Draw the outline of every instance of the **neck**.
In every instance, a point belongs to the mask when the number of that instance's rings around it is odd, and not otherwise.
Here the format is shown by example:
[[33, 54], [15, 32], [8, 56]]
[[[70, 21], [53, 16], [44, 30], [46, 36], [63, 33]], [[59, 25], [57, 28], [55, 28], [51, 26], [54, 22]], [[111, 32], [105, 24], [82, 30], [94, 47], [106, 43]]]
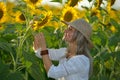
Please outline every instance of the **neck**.
[[73, 43], [69, 43], [68, 46], [68, 52], [66, 56], [68, 58], [69, 58], [76, 55], [76, 48], [77, 48], [76, 44], [72, 42]]

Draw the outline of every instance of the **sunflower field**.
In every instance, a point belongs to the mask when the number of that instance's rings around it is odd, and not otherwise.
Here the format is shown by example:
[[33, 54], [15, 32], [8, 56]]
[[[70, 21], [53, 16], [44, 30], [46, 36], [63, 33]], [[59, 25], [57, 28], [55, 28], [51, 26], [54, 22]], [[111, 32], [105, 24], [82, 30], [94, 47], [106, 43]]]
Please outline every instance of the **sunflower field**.
[[[66, 46], [64, 42], [63, 40], [62, 42], [62, 37], [64, 30], [67, 27], [60, 21], [62, 20], [70, 22], [74, 20], [79, 18], [83, 18], [91, 24], [92, 26], [93, 31], [91, 39], [94, 44], [94, 48], [91, 50], [91, 54], [93, 58], [93, 73], [90, 78], [90, 80], [120, 80], [120, 10], [113, 9], [112, 6], [115, 2], [117, 0], [88, 0], [90, 4], [91, 3], [92, 3], [90, 7], [82, 6], [82, 9], [79, 9], [78, 5], [83, 0], [67, 0], [63, 4], [63, 0], [51, 0], [51, 2], [62, 4], [59, 6], [53, 6], [45, 4], [41, 4], [42, 0], [14, 0], [14, 2], [13, 2], [9, 0], [0, 0], [0, 80], [55, 80], [47, 77], [42, 60], [39, 58], [35, 56], [35, 53], [33, 49], [33, 45], [34, 35], [40, 32], [44, 32], [46, 39], [48, 48], [57, 48], [64, 47]], [[53, 62], [56, 66], [58, 62], [54, 61]]]

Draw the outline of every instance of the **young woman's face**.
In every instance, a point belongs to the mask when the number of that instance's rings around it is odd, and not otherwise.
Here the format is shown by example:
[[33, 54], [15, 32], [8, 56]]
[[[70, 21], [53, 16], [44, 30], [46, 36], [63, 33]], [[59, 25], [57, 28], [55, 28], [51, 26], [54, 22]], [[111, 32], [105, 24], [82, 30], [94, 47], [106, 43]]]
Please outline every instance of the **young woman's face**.
[[71, 26], [69, 24], [67, 29], [65, 29], [64, 34], [64, 35], [63, 39], [68, 42], [71, 42], [73, 37], [73, 35], [75, 31], [75, 29]]

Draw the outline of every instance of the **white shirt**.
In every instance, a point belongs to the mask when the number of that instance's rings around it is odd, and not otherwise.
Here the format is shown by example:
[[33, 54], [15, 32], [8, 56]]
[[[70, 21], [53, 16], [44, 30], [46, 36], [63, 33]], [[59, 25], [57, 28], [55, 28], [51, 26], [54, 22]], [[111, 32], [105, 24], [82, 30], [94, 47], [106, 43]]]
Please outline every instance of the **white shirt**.
[[[53, 60], [58, 60], [59, 62], [58, 66], [56, 66], [52, 65], [49, 70], [47, 74], [49, 78], [50, 77], [53, 78], [57, 80], [88, 80], [89, 76], [89, 69], [90, 65], [89, 58], [83, 55], [79, 55], [71, 57], [68, 61], [68, 58], [67, 60], [65, 56], [66, 50], [66, 48], [61, 48], [59, 49], [48, 49], [50, 59]], [[42, 58], [40, 54], [40, 49], [39, 49], [35, 51], [37, 57]]]

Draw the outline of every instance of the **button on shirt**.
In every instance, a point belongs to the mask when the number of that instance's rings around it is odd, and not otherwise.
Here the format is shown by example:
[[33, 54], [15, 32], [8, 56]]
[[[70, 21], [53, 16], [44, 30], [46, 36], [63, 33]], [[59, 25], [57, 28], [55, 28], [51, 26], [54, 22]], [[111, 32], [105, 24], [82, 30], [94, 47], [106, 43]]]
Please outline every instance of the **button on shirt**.
[[[49, 78], [50, 77], [53, 78], [57, 80], [88, 80], [89, 76], [89, 69], [90, 65], [89, 58], [84, 55], [78, 55], [74, 56], [69, 59], [67, 59], [65, 55], [66, 51], [66, 48], [62, 48], [58, 49], [48, 49], [50, 59], [53, 60], [58, 60], [59, 62], [58, 66], [56, 66], [52, 65], [49, 70], [47, 74]], [[40, 54], [40, 51], [42, 50], [39, 49], [35, 51], [37, 57], [42, 58]]]

